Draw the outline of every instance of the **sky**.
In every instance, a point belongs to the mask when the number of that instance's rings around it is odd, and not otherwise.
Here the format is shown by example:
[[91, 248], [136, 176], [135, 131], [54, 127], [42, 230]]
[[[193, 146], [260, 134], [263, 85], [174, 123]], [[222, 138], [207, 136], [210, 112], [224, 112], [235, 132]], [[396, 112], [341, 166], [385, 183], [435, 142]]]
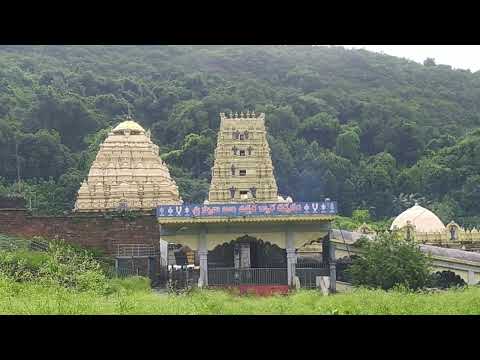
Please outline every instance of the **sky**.
[[363, 48], [370, 51], [378, 52], [382, 52], [389, 55], [405, 58], [421, 63], [428, 57], [435, 59], [436, 64], [450, 65], [455, 69], [462, 69], [469, 70], [473, 72], [480, 70], [480, 45], [336, 45], [348, 48]]

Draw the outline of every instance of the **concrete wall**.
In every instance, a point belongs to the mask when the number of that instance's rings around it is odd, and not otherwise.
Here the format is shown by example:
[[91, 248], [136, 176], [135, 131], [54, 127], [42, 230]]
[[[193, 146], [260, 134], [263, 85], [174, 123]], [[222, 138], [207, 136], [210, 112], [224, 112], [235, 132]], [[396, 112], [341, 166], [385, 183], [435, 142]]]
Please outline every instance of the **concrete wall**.
[[67, 216], [31, 216], [26, 209], [0, 209], [0, 233], [4, 234], [28, 237], [39, 236], [51, 239], [57, 237], [73, 244], [100, 249], [109, 254], [115, 254], [116, 244], [136, 244], [153, 245], [158, 248], [160, 235], [157, 221], [155, 215], [142, 214], [137, 215], [132, 219], [123, 218], [119, 216], [108, 218], [101, 214], [82, 214]]

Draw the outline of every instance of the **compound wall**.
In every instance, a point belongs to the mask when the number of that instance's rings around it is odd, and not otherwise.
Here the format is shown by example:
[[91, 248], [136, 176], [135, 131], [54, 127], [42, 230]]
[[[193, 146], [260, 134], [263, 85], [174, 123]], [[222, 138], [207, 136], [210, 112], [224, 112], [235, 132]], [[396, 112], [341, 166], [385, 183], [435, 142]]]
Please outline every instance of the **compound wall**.
[[60, 238], [70, 243], [102, 250], [107, 254], [115, 255], [117, 244], [141, 244], [158, 246], [160, 237], [158, 224], [154, 214], [137, 214], [129, 218], [118, 215], [114, 216], [108, 216], [101, 214], [78, 214], [66, 216], [34, 216], [24, 209], [0, 209], [0, 234], [4, 234], [25, 237], [42, 236], [48, 239]]

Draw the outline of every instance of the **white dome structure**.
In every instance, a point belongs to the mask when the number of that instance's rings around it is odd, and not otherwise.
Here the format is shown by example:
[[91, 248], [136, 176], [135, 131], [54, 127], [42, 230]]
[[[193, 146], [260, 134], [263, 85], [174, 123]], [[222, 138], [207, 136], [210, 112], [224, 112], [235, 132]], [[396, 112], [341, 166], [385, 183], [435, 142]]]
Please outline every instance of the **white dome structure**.
[[406, 210], [395, 218], [390, 228], [392, 230], [395, 228], [400, 229], [404, 227], [409, 223], [415, 227], [415, 232], [433, 233], [434, 232], [444, 232], [446, 228], [442, 221], [435, 214], [429, 210], [417, 204], [414, 205], [414, 206]]

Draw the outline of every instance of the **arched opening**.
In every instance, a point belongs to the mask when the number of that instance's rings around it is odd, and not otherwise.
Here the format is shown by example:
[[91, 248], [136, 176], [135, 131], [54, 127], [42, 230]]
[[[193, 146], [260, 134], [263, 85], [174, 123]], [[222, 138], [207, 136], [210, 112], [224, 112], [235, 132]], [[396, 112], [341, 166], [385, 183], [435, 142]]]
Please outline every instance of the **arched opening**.
[[247, 235], [245, 235], [227, 243], [216, 246], [213, 250], [208, 252], [208, 267], [211, 268], [262, 268], [284, 268], [287, 266], [286, 255], [286, 250], [281, 248], [275, 244]]
[[212, 286], [231, 286], [254, 285], [281, 285], [283, 286], [287, 284], [287, 267], [286, 250], [274, 244], [248, 235], [245, 235], [236, 239], [218, 246], [208, 253], [208, 283]]

